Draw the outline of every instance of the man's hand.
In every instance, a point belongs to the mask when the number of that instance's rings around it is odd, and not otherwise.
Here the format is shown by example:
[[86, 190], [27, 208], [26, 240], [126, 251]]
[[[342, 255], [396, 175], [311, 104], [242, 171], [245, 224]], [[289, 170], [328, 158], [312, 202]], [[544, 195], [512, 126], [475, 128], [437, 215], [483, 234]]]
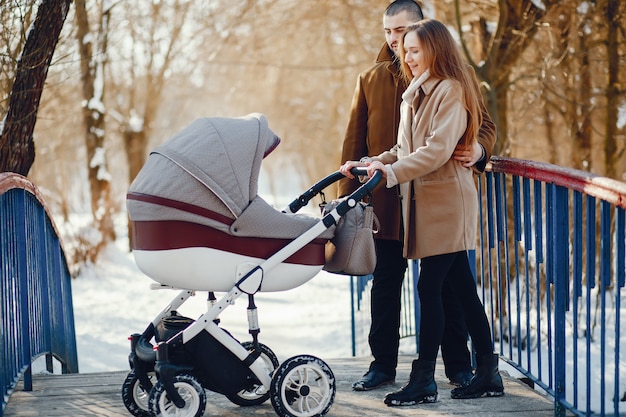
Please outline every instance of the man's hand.
[[476, 164], [484, 156], [484, 152], [482, 146], [476, 141], [472, 147], [473, 148], [467, 148], [459, 144], [455, 149], [452, 158], [462, 163], [463, 166], [469, 168]]

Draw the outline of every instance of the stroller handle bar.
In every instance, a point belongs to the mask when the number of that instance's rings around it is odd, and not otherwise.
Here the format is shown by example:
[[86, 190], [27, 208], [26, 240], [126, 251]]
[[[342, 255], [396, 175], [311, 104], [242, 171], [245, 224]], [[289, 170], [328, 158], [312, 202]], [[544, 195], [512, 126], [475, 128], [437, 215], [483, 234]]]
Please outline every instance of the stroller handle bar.
[[[295, 213], [300, 209], [308, 204], [311, 199], [322, 192], [325, 188], [345, 177], [340, 171], [336, 171], [316, 183], [310, 188], [299, 196], [287, 206], [290, 213]], [[376, 171], [372, 177], [351, 194], [350, 194], [346, 200], [360, 201], [373, 191], [376, 186], [381, 182], [383, 176], [381, 171]], [[368, 175], [366, 167], [353, 167], [350, 172], [356, 177]], [[341, 216], [346, 213], [340, 213]]]

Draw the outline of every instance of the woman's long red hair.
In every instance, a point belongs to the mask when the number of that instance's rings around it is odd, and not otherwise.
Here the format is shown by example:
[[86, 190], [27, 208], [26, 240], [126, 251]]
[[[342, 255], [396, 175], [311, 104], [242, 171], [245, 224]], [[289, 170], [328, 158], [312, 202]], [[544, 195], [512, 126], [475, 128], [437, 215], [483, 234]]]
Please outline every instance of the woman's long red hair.
[[474, 71], [463, 59], [459, 51], [458, 47], [451, 34], [444, 24], [436, 20], [430, 19], [425, 19], [406, 28], [399, 46], [399, 54], [403, 76], [409, 80], [413, 78], [412, 74], [408, 65], [405, 61], [404, 39], [408, 33], [414, 32], [421, 44], [431, 77], [439, 79], [453, 79], [459, 82], [464, 92], [464, 105], [468, 112], [468, 124], [466, 132], [459, 142], [466, 147], [471, 147], [477, 139], [478, 132], [483, 120], [481, 106], [482, 97], [478, 81]]

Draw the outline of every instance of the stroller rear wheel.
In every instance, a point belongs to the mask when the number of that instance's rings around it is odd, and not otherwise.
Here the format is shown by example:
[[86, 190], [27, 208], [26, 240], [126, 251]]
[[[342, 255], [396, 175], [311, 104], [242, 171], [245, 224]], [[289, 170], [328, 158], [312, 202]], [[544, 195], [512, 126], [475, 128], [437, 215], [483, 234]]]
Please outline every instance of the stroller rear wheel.
[[[250, 372], [251, 377], [255, 379], [251, 382], [251, 386], [236, 393], [227, 395], [227, 398], [232, 402], [240, 406], [253, 406], [262, 404], [269, 399], [270, 395], [269, 391], [265, 389], [262, 384], [260, 384], [252, 372]], [[262, 354], [260, 356], [263, 360], [269, 375], [272, 375], [275, 369], [279, 366], [279, 362], [275, 354], [269, 347], [261, 343], [258, 343]], [[242, 346], [251, 352], [254, 346], [252, 341], [242, 342]]]
[[160, 380], [150, 392], [149, 403], [149, 408], [152, 416], [159, 417], [199, 417], [203, 415], [206, 407], [206, 392], [198, 380], [193, 376], [186, 374], [179, 374], [174, 377], [173, 382], [174, 387], [185, 402], [184, 408], [178, 408], [169, 398], [164, 385]]
[[330, 367], [322, 360], [314, 356], [308, 355], [299, 355], [288, 359], [275, 371], [271, 385], [271, 401], [277, 415], [292, 417], [320, 417], [325, 415], [330, 409], [333, 403], [336, 390], [335, 379]]
[[[150, 391], [148, 391], [142, 387], [136, 374], [134, 369], [128, 373], [122, 386], [122, 397], [124, 405], [131, 414], [137, 417], [151, 417], [149, 409], [149, 397]], [[154, 384], [156, 381], [156, 376], [154, 372], [148, 372], [148, 379]]]

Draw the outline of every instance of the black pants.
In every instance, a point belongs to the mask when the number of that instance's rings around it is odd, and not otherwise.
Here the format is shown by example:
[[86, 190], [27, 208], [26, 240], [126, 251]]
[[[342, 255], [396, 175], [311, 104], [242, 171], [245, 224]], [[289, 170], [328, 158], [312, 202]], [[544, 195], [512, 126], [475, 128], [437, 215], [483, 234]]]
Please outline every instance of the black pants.
[[[401, 290], [404, 277], [407, 267], [407, 262], [403, 255], [402, 242], [391, 240], [376, 240], [377, 260], [377, 265], [373, 275], [373, 284], [371, 292], [371, 324], [369, 336], [369, 344], [374, 360], [369, 367], [391, 375], [395, 375], [398, 357], [400, 316], [401, 308]], [[442, 354], [447, 376], [451, 377], [460, 371], [471, 370], [470, 354], [467, 345], [467, 330], [461, 309], [453, 289], [445, 288], [445, 309], [447, 318], [442, 344]]]
[[389, 375], [395, 376], [398, 359], [400, 315], [401, 309], [401, 289], [407, 265], [407, 261], [403, 256], [402, 242], [391, 240], [376, 240], [377, 262], [373, 277], [373, 282], [371, 292], [371, 325], [368, 340], [374, 360], [370, 365], [370, 369], [375, 369]]
[[493, 352], [490, 328], [483, 306], [476, 291], [476, 285], [472, 275], [466, 251], [428, 257], [421, 260], [418, 287], [421, 308], [419, 358], [428, 361], [435, 361], [444, 336], [444, 327], [449, 325], [449, 318], [444, 308], [445, 291], [452, 289], [454, 293], [478, 356], [489, 354]]
[[451, 285], [449, 281], [444, 281], [442, 291], [442, 298], [444, 310], [445, 321], [443, 334], [441, 342], [441, 352], [445, 370], [445, 374], [448, 378], [452, 378], [458, 373], [462, 371], [471, 372], [472, 368], [470, 351], [468, 347], [468, 332], [465, 319], [455, 287]]

